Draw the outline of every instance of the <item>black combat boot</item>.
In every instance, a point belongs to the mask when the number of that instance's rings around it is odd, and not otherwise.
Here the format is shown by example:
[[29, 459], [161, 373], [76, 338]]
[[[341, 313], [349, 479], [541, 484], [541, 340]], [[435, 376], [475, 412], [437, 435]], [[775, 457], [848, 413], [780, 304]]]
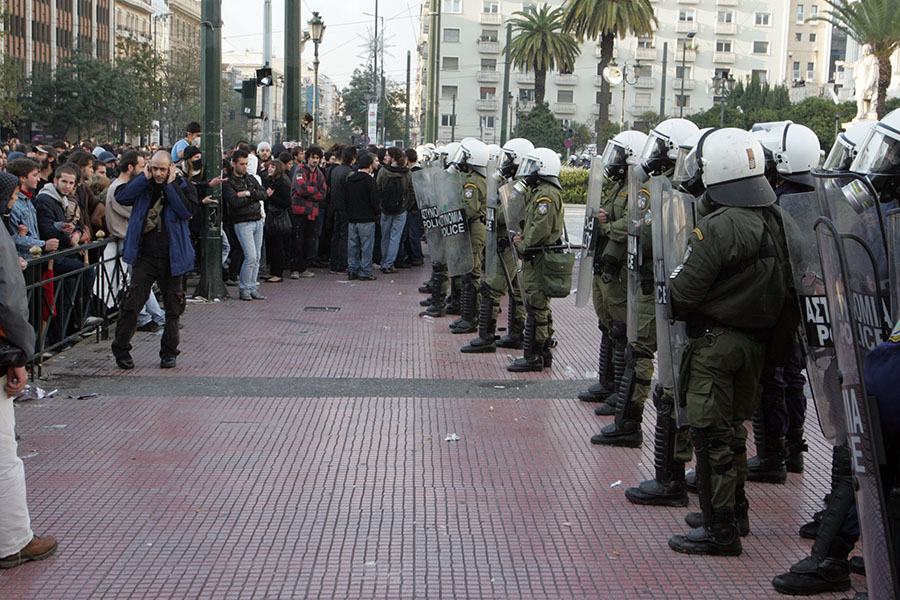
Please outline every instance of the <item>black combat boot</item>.
[[765, 483], [782, 484], [786, 482], [787, 476], [787, 471], [784, 460], [784, 439], [770, 436], [766, 430], [765, 418], [762, 405], [753, 415], [752, 419], [757, 455], [748, 460], [749, 473], [747, 479], [748, 481]]
[[848, 445], [838, 445], [833, 448], [832, 457], [831, 480], [830, 491], [826, 496], [826, 509], [815, 513], [812, 520], [799, 528], [799, 536], [806, 539], [816, 539], [821, 521], [827, 510], [827, 507], [831, 502], [837, 488], [844, 479], [852, 477], [852, 460]]
[[535, 317], [532, 315], [528, 315], [524, 327], [523, 357], [516, 360], [506, 367], [509, 372], [533, 372], [542, 371], [544, 367], [543, 359], [541, 349], [536, 347], [535, 332], [536, 326]]
[[556, 345], [556, 340], [551, 338], [552, 339], [543, 340], [541, 353], [544, 365], [544, 368], [552, 368], [553, 356], [551, 351]]
[[491, 353], [496, 352], [495, 335], [495, 331], [496, 323], [493, 319], [493, 309], [494, 303], [489, 293], [485, 290], [482, 294], [482, 298], [478, 318], [478, 337], [472, 339], [468, 345], [461, 348], [461, 353]]
[[626, 499], [635, 504], [659, 506], [684, 507], [688, 505], [688, 499], [685, 480], [684, 465], [675, 461], [674, 456], [677, 425], [674, 416], [674, 398], [665, 392], [661, 385], [657, 384], [654, 390], [653, 401], [657, 411], [654, 440], [654, 456], [655, 478], [641, 482], [638, 487], [628, 488], [625, 492]]
[[471, 276], [467, 275], [463, 278], [460, 308], [461, 306], [461, 318], [451, 325], [451, 332], [454, 334], [464, 334], [475, 333], [478, 329], [478, 311], [476, 307], [476, 288]]
[[447, 314], [461, 316], [461, 286], [457, 284], [458, 276], [450, 279], [450, 295], [446, 310]]
[[618, 391], [621, 386], [622, 379], [626, 369], [626, 350], [627, 346], [626, 327], [624, 323], [618, 321], [614, 321], [610, 329], [611, 335], [613, 384], [615, 392], [605, 399], [595, 409], [595, 414], [599, 416], [612, 416], [616, 414]]
[[808, 451], [808, 446], [803, 436], [803, 428], [797, 429], [788, 429], [785, 440], [785, 463], [787, 472], [796, 473], [802, 473], [804, 466], [804, 458], [803, 453]]
[[608, 399], [615, 393], [614, 384], [614, 378], [612, 370], [612, 341], [608, 331], [600, 321], [598, 326], [602, 334], [598, 363], [598, 381], [590, 386], [587, 391], [579, 393], [578, 399], [585, 402], [602, 402]]
[[853, 504], [853, 480], [849, 477], [842, 477], [832, 493], [832, 497], [819, 526], [819, 533], [808, 557], [792, 565], [789, 572], [776, 576], [772, 582], [774, 588], [781, 593], [795, 595], [809, 595], [848, 590], [851, 585], [849, 575], [851, 570], [848, 556], [859, 537], [840, 533], [845, 519]]
[[696, 473], [693, 469], [689, 469], [685, 475], [686, 489], [688, 493], [697, 494], [697, 482]]
[[420, 317], [428, 316], [435, 318], [445, 317], [446, 313], [445, 309], [444, 296], [440, 291], [444, 283], [446, 275], [446, 266], [437, 264], [432, 267], [434, 268], [432, 282], [436, 292], [432, 294], [432, 304], [424, 311], [419, 313]]
[[733, 508], [714, 512], [712, 505], [711, 467], [709, 453], [709, 442], [703, 429], [690, 428], [696, 457], [696, 466], [698, 493], [702, 514], [702, 525], [686, 535], [674, 535], [669, 540], [669, 546], [675, 551], [688, 554], [701, 554], [731, 556], [741, 555], [742, 549], [741, 542]]
[[517, 307], [517, 303], [511, 292], [509, 296], [507, 323], [507, 333], [496, 342], [497, 347], [517, 349], [522, 349], [523, 337], [522, 333], [524, 325], [524, 322], [516, 317]]
[[612, 424], [605, 426], [600, 433], [591, 437], [591, 443], [634, 448], [640, 447], [642, 443], [642, 432], [641, 427], [643, 411], [643, 405], [639, 405], [633, 400], [635, 384], [639, 382], [635, 373], [637, 358], [632, 347], [628, 345], [627, 350], [626, 367], [618, 393], [615, 420]]
[[[741, 487], [740, 492], [736, 489], [734, 513], [735, 511], [735, 520], [740, 536], [744, 537], [748, 536], [750, 532], [749, 513], [749, 503]], [[703, 516], [701, 512], [688, 512], [684, 518], [685, 523], [692, 528], [697, 528], [703, 526]]]

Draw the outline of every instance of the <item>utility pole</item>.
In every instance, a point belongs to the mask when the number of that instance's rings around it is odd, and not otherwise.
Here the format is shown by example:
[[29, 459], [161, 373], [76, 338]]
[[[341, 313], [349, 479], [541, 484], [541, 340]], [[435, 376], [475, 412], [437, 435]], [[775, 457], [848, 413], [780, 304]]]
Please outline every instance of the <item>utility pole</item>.
[[300, 0], [285, 0], [285, 109], [286, 135], [287, 141], [299, 142], [301, 138], [301, 106], [300, 92], [301, 88], [300, 65], [300, 56], [302, 29]]
[[659, 105], [659, 117], [661, 123], [665, 118], [665, 100], [667, 77], [668, 42], [664, 42], [663, 51], [661, 85]]
[[427, 16], [429, 23], [427, 46], [426, 82], [425, 105], [425, 120], [422, 128], [423, 136], [423, 142], [433, 141], [431, 126], [432, 126], [434, 108], [432, 99], [434, 91], [434, 68], [433, 64], [435, 27], [434, 22], [434, 0], [431, 0], [429, 4], [430, 8]]
[[379, 39], [378, 18], [378, 0], [375, 0], [374, 25], [374, 37], [373, 58], [374, 62], [373, 69], [373, 90], [375, 97], [375, 101], [377, 105], [376, 120], [376, 139], [369, 142], [377, 145], [377, 131], [378, 133], [377, 121], [381, 112], [381, 97], [379, 93], [379, 81], [378, 58]]
[[436, 9], [436, 23], [434, 39], [435, 43], [435, 67], [434, 72], [435, 80], [435, 86], [433, 99], [434, 103], [434, 117], [433, 128], [434, 140], [436, 143], [438, 136], [438, 125], [440, 122], [440, 95], [441, 91], [440, 86], [440, 41], [441, 19], [442, 10], [440, 0], [435, 0]]
[[[202, 152], [205, 172], [212, 178], [220, 173], [222, 156], [221, 139], [222, 124], [221, 101], [222, 74], [221, 69], [221, 0], [202, 0], [201, 15], [202, 73], [200, 95], [203, 100], [201, 117], [202, 127]], [[194, 294], [210, 300], [228, 298], [222, 277], [221, 255], [222, 251], [221, 226], [221, 186], [212, 187], [213, 203], [202, 203], [201, 230], [200, 234], [201, 248], [201, 277]]]
[[406, 106], [405, 117], [404, 140], [404, 145], [407, 149], [410, 145], [410, 89], [411, 67], [411, 52], [407, 51], [406, 72]]
[[456, 93], [452, 97], [451, 127], [451, 142], [455, 142], [456, 111], [455, 109], [456, 103]]
[[[263, 141], [273, 143], [273, 105], [272, 86], [262, 86], [262, 105], [263, 112], [262, 133]], [[263, 60], [265, 68], [271, 68], [272, 64], [272, 0], [265, 0], [264, 5], [264, 26], [263, 49]]]
[[509, 103], [508, 101], [509, 91], [510, 67], [511, 69], [510, 58], [511, 30], [511, 23], [507, 23], [506, 32], [505, 62], [504, 67], [504, 78], [502, 96], [503, 102], [501, 118], [501, 128], [500, 145], [502, 146], [507, 142]]

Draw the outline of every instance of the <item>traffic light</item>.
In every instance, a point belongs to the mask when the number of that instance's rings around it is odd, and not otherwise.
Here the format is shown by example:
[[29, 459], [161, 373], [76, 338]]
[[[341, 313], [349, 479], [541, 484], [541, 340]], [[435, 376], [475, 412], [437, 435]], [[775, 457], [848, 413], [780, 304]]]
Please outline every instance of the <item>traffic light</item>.
[[245, 117], [250, 118], [258, 118], [256, 107], [257, 79], [244, 79], [242, 86], [242, 110]]

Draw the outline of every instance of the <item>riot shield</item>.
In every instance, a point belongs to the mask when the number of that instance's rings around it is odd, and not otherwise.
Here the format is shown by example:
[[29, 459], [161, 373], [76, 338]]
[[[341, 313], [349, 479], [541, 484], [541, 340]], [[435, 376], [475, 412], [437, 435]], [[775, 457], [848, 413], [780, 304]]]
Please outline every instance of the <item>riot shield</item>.
[[441, 248], [441, 234], [438, 225], [439, 210], [433, 183], [433, 175], [441, 170], [435, 166], [429, 166], [412, 171], [412, 179], [417, 203], [423, 223], [426, 240], [430, 250], [431, 260], [438, 263], [444, 263]]
[[831, 219], [823, 217], [816, 222], [815, 229], [823, 276], [831, 317], [836, 358], [840, 370], [847, 436], [851, 452], [858, 510], [869, 597], [874, 599], [900, 598], [896, 547], [891, 536], [897, 534], [889, 524], [885, 490], [882, 486], [881, 469], [886, 461], [879, 420], [877, 401], [867, 396], [863, 375], [864, 358], [887, 334], [884, 328], [880, 274], [874, 251], [864, 239], [854, 234], [839, 233]]
[[889, 261], [890, 277], [890, 281], [894, 283], [889, 287], [890, 291], [891, 309], [891, 320], [897, 322], [900, 318], [900, 209], [893, 209], [885, 215], [887, 238], [887, 245]]
[[672, 272], [683, 260], [688, 238], [694, 226], [693, 196], [674, 190], [668, 178], [655, 177], [650, 180], [650, 209], [654, 219], [652, 228], [656, 313], [658, 381], [667, 390], [671, 390], [676, 401], [676, 420], [679, 426], [688, 425], [686, 411], [679, 393], [678, 376], [682, 353], [688, 340], [686, 325], [683, 321], [671, 321], [671, 310], [669, 303], [668, 283]]
[[519, 276], [514, 279], [518, 282], [519, 291], [524, 302], [526, 298], [522, 284], [521, 277], [523, 262], [516, 249], [513, 239], [515, 235], [523, 232], [526, 217], [525, 210], [526, 194], [521, 182], [510, 181], [499, 188], [498, 195], [506, 224], [508, 237], [515, 260], [516, 266], [516, 272]]
[[588, 185], [582, 240], [582, 247], [580, 255], [576, 295], [576, 306], [581, 307], [588, 303], [591, 297], [593, 286], [593, 267], [597, 244], [595, 236], [596, 227], [600, 224], [597, 219], [602, 203], [602, 193], [604, 178], [604, 167], [601, 156], [594, 156], [591, 163]]
[[441, 236], [441, 247], [443, 257], [448, 269], [448, 276], [455, 277], [470, 273], [474, 267], [474, 259], [471, 246], [469, 225], [465, 212], [465, 207], [462, 196], [463, 177], [458, 173], [442, 170], [434, 172], [432, 178], [438, 209], [437, 223]]
[[802, 326], [800, 330], [801, 342], [804, 347], [808, 379], [820, 425], [825, 438], [835, 445], [846, 444], [845, 417], [832, 334], [832, 325], [822, 275], [822, 270], [814, 226], [821, 213], [819, 200], [815, 191], [797, 194], [783, 195], [779, 200], [784, 218], [785, 233], [795, 286], [800, 304]]
[[649, 197], [646, 189], [641, 187], [636, 177], [634, 167], [630, 166], [628, 172], [628, 193], [627, 216], [628, 231], [626, 256], [627, 276], [627, 335], [628, 341], [633, 343], [637, 340], [639, 313], [639, 298], [641, 294], [641, 273], [642, 255], [640, 247], [640, 241], [643, 228], [645, 211], [648, 207]]
[[498, 260], [497, 223], [497, 212], [499, 205], [498, 189], [501, 182], [498, 170], [499, 160], [495, 158], [488, 161], [487, 168], [487, 204], [485, 225], [486, 229], [485, 254], [485, 273], [492, 274]]

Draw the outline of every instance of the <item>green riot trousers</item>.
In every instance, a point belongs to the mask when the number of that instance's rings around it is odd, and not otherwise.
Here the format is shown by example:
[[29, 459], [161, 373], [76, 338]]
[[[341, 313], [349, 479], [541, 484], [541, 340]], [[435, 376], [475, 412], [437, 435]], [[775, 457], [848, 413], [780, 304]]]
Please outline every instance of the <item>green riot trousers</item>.
[[624, 269], [614, 276], [606, 274], [595, 276], [593, 280], [593, 295], [596, 314], [601, 321], [609, 327], [613, 321], [618, 321], [624, 324], [627, 320], [627, 290], [625, 273]]
[[641, 294], [638, 299], [638, 309], [637, 316], [638, 320], [637, 339], [631, 343], [636, 359], [634, 378], [635, 383], [632, 400], [636, 406], [643, 407], [651, 391], [651, 385], [654, 369], [653, 359], [657, 349], [656, 334], [656, 328], [655, 299], [653, 293], [648, 294]]
[[[493, 267], [486, 275], [485, 281], [489, 293], [493, 301], [491, 320], [496, 321], [500, 312], [502, 299], [508, 293], [515, 302], [515, 318], [520, 321], [525, 321], [525, 311], [518, 285], [515, 258], [511, 248], [507, 245], [499, 251], [497, 259], [493, 262]], [[506, 272], [510, 276], [513, 284], [511, 290], [507, 279]], [[504, 263], [507, 267], [504, 273]]]
[[[704, 337], [692, 339], [685, 350], [680, 367], [682, 389], [686, 391], [687, 413], [691, 429], [702, 429], [708, 444], [709, 467], [704, 471], [710, 474], [711, 507], [716, 512], [734, 509], [736, 488], [743, 488], [748, 472], [746, 453], [747, 433], [744, 422], [750, 418], [758, 405], [760, 392], [759, 381], [764, 363], [765, 345], [741, 331], [726, 327], [710, 328]], [[698, 476], [702, 468], [698, 465]]]
[[553, 330], [552, 315], [550, 307], [550, 299], [544, 294], [542, 286], [543, 258], [543, 253], [539, 253], [534, 257], [525, 259], [522, 274], [522, 283], [529, 309], [533, 312], [536, 324], [535, 333], [535, 340], [539, 342], [552, 338], [554, 332]]

